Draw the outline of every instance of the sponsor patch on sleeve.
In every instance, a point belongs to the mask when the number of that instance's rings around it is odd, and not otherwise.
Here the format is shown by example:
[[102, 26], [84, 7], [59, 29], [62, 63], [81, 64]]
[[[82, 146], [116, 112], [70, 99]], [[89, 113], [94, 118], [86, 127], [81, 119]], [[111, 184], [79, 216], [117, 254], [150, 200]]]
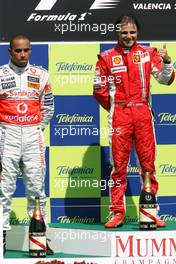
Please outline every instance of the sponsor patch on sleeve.
[[95, 75], [97, 75], [95, 76], [100, 75], [100, 67], [97, 66], [95, 70]]
[[52, 92], [51, 91], [51, 85], [49, 84], [47, 84], [44, 89], [46, 93]]

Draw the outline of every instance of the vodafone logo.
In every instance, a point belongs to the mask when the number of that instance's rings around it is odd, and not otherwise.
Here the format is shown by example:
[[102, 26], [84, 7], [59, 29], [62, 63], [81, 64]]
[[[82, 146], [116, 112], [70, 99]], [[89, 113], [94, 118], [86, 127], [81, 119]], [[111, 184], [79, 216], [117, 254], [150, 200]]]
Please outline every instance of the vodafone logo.
[[17, 112], [21, 114], [25, 114], [27, 112], [28, 108], [27, 104], [25, 103], [21, 103], [17, 105]]
[[[95, 0], [89, 9], [91, 10], [98, 9], [104, 9], [117, 8], [115, 7], [119, 4], [120, 0]], [[63, 0], [40, 0], [39, 4], [36, 6], [35, 10], [51, 10], [56, 3], [59, 2], [60, 2], [61, 5], [63, 2]]]
[[30, 68], [31, 73], [35, 74], [36, 73], [36, 69], [32, 68]]

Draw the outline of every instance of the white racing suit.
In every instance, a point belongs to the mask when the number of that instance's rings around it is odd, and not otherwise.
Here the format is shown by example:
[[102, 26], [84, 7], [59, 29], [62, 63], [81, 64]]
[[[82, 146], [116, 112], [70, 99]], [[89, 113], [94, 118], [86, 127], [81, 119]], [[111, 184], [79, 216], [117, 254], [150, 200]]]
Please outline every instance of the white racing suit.
[[44, 218], [46, 219], [47, 215], [45, 209], [46, 198], [45, 191], [45, 149], [44, 144], [43, 131], [52, 117], [54, 110], [54, 105], [53, 96], [49, 80], [49, 72], [42, 68], [28, 64], [25, 68], [16, 67], [10, 60], [9, 64], [0, 67], [0, 154], [2, 166], [2, 178], [0, 192], [1, 193], [3, 208], [3, 230], [10, 230], [10, 224], [11, 200], [16, 188], [16, 181], [20, 171], [21, 171], [25, 186], [26, 197], [28, 198], [28, 212], [31, 217], [33, 213], [35, 196], [40, 196], [41, 210]]

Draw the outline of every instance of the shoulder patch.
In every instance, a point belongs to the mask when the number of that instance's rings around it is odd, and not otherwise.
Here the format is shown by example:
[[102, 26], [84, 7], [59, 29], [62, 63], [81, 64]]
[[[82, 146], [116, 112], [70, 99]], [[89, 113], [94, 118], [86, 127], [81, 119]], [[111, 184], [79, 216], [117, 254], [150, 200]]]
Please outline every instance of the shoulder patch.
[[148, 50], [148, 49], [151, 47], [147, 46], [141, 44], [138, 44], [138, 48], [139, 48], [144, 51]]
[[48, 72], [48, 70], [44, 68], [40, 65], [34, 65], [36, 64], [32, 65], [31, 66], [37, 69], [41, 69], [40, 70]]
[[116, 49], [112, 48], [110, 49], [109, 49], [101, 53], [102, 54], [100, 55], [107, 56], [115, 52], [115, 50]]
[[8, 64], [6, 64], [1, 66], [0, 67], [0, 74], [3, 75], [9, 74], [11, 71], [11, 69], [10, 69]]
[[40, 76], [44, 74], [45, 75], [49, 74], [49, 72], [41, 66], [31, 65], [30, 65], [28, 70], [28, 74], [35, 75], [33, 76], [37, 75], [41, 75]]
[[141, 48], [141, 50], [145, 51], [144, 52], [148, 51], [150, 53], [157, 50], [156, 48], [149, 46], [141, 45], [137, 46]]

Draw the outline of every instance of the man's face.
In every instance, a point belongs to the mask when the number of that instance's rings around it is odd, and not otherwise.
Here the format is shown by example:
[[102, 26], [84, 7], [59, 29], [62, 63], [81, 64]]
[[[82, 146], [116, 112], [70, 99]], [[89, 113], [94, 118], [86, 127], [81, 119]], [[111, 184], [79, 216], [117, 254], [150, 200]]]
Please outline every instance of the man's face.
[[136, 42], [137, 41], [138, 33], [136, 25], [133, 23], [122, 23], [121, 26], [121, 28], [119, 32], [118, 38], [118, 42], [121, 46], [125, 48], [129, 48], [133, 46]]
[[9, 49], [9, 50], [11, 57], [12, 62], [19, 67], [25, 67], [27, 65], [29, 58], [29, 57], [31, 53], [31, 49], [30, 44], [28, 39], [14, 39], [13, 44], [13, 45], [12, 49]]

